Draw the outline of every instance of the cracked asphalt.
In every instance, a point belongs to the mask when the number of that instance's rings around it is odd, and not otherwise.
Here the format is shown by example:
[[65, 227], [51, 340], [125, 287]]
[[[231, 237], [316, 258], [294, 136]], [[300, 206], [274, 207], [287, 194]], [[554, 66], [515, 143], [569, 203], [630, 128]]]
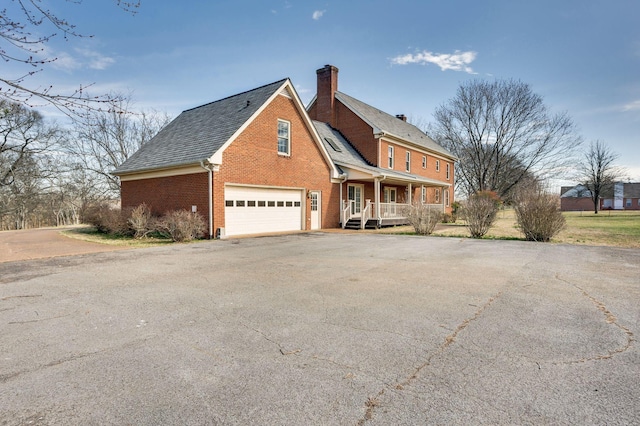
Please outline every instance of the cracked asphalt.
[[640, 355], [637, 339], [640, 323], [640, 250], [518, 242], [364, 234], [309, 233], [296, 235], [208, 242], [0, 264], [0, 425], [119, 424], [154, 425], [245, 424], [396, 425], [423, 424], [640, 424]]

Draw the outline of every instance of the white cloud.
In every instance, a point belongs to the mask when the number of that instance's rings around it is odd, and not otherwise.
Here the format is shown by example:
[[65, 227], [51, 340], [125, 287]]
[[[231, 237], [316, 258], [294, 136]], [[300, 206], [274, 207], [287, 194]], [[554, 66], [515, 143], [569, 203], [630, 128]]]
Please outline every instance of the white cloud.
[[462, 52], [457, 50], [452, 54], [447, 54], [433, 53], [425, 50], [414, 54], [407, 54], [398, 56], [391, 59], [391, 63], [399, 65], [416, 64], [420, 64], [425, 65], [431, 63], [440, 67], [442, 71], [450, 70], [459, 71], [463, 71], [472, 74], [476, 74], [469, 65], [476, 59], [477, 52], [471, 51]]
[[312, 17], [314, 20], [318, 20], [322, 18], [322, 17], [326, 11], [327, 10], [316, 10], [315, 12], [314, 10]]
[[55, 58], [51, 65], [57, 69], [69, 72], [83, 68], [88, 68], [98, 70], [104, 70], [117, 61], [113, 58], [103, 55], [99, 52], [84, 48], [75, 48], [73, 54], [68, 52], [61, 52], [57, 53], [52, 51], [46, 51], [47, 56]]
[[626, 104], [622, 107], [622, 110], [626, 112], [627, 111], [635, 111], [640, 110], [640, 100], [636, 100]]

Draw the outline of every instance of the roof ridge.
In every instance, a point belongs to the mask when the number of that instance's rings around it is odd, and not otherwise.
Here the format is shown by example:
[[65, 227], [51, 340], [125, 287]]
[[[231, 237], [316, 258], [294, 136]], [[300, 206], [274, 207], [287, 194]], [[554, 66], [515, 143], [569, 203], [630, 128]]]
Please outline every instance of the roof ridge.
[[181, 112], [186, 112], [190, 111], [207, 106], [236, 97], [252, 92], [259, 90], [272, 85], [281, 84], [291, 79], [287, 77], [286, 78], [270, 83], [239, 93], [232, 95], [210, 102], [194, 107], [187, 109]]

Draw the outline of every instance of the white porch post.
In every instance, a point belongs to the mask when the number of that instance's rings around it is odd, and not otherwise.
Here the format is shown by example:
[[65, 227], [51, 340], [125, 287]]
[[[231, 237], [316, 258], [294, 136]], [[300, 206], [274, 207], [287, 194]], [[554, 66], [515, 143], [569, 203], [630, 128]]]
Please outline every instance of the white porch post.
[[375, 192], [374, 197], [376, 208], [375, 216], [376, 221], [380, 219], [380, 182], [379, 178], [374, 178], [374, 192]]
[[413, 184], [409, 183], [407, 189], [408, 187], [408, 204], [411, 205], [412, 205], [412, 185]]

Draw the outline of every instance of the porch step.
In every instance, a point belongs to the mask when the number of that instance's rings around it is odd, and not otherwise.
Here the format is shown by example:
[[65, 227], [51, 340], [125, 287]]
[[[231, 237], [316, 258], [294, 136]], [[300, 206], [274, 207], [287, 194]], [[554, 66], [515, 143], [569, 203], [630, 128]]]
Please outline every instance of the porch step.
[[345, 227], [345, 229], [361, 229], [361, 219], [357, 218], [359, 219], [349, 219], [346, 224]]
[[[360, 218], [357, 218], [353, 219], [349, 219], [345, 225], [345, 229], [354, 229], [356, 230], [361, 229], [361, 225], [362, 223]], [[365, 229], [376, 229], [376, 224], [377, 224], [375, 219], [369, 219], [365, 225]]]

